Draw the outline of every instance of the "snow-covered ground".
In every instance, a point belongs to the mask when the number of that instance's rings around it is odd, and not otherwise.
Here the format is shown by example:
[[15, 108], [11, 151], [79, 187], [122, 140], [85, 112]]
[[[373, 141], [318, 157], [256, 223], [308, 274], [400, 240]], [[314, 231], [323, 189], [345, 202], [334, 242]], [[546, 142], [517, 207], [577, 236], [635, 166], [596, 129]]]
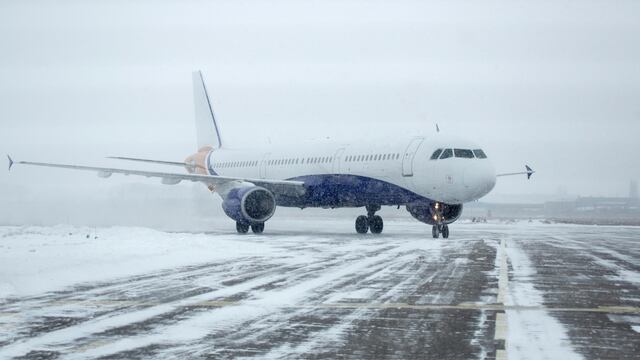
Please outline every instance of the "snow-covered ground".
[[[384, 235], [354, 235], [351, 221], [326, 219], [305, 220], [279, 219], [270, 223], [265, 235], [236, 235], [232, 228], [208, 233], [166, 232], [142, 228], [120, 227], [103, 228], [53, 227], [0, 227], [0, 358], [24, 355], [91, 359], [99, 356], [173, 358], [198, 356], [256, 358], [299, 358], [311, 354], [319, 358], [483, 358], [496, 352], [495, 312], [504, 311], [507, 320], [506, 355], [513, 359], [634, 358], [631, 349], [638, 347], [640, 289], [637, 284], [640, 229], [531, 223], [499, 224], [454, 223], [450, 240], [430, 238], [430, 229], [422, 224], [401, 220], [386, 221]], [[504, 304], [498, 304], [500, 268], [507, 263], [508, 283], [502, 285]]]
[[276, 250], [267, 243], [256, 243], [240, 241], [235, 234], [227, 236], [216, 236], [214, 242], [209, 234], [170, 233], [143, 228], [123, 227], [99, 228], [79, 228], [67, 226], [54, 227], [0, 227], [0, 297], [34, 295], [50, 291], [60, 290], [75, 284], [101, 281], [190, 265], [219, 260], [231, 261], [235, 258], [265, 254]]

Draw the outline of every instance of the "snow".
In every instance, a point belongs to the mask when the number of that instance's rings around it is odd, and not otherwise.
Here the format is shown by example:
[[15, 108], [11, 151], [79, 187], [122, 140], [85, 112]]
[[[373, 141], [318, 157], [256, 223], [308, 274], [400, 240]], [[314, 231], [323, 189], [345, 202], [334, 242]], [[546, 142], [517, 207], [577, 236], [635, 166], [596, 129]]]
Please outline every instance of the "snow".
[[[78, 349], [68, 358], [91, 358], [158, 343], [177, 342], [185, 343], [202, 338], [213, 331], [225, 329], [278, 312], [284, 307], [295, 307], [317, 294], [319, 288], [331, 288], [337, 283], [358, 274], [371, 273], [367, 279], [383, 276], [389, 272], [389, 257], [397, 264], [407, 264], [414, 260], [417, 251], [433, 252], [433, 256], [438, 256], [441, 243], [399, 238], [391, 248], [385, 237], [371, 238], [365, 243], [343, 241], [335, 234], [327, 236], [293, 234], [256, 236], [252, 235], [239, 236], [233, 232], [218, 234], [167, 233], [150, 229], [121, 227], [95, 229], [57, 226], [53, 227], [0, 227], [0, 287], [3, 297], [21, 297], [66, 290], [75, 285], [111, 281], [170, 270], [161, 277], [169, 280], [171, 270], [186, 266], [219, 262], [231, 267], [227, 272], [204, 274], [195, 283], [211, 291], [181, 300], [156, 304], [131, 312], [121, 312], [91, 319], [70, 327], [54, 330], [38, 336], [19, 340], [4, 347], [2, 353], [6, 356], [20, 356], [31, 350], [80, 339], [112, 329], [140, 322], [207, 301], [215, 301], [251, 290], [251, 297], [239, 303], [220, 307], [165, 326], [160, 326], [143, 335], [122, 338], [114, 341]], [[298, 271], [288, 277], [281, 270], [269, 274], [268, 268], [253, 280], [242, 281], [236, 285], [221, 286], [223, 280], [228, 281], [235, 263], [251, 264], [253, 258], [269, 260], [256, 262], [285, 269], [295, 264]], [[46, 315], [56, 312], [70, 316], [82, 316], [74, 304], [63, 303], [58, 306], [47, 304]], [[351, 322], [346, 319], [343, 325], [327, 331], [319, 339], [331, 341]], [[313, 248], [319, 240], [333, 242], [330, 253], [339, 254], [340, 259]], [[369, 290], [346, 287], [342, 294], [346, 297], [368, 296]], [[274, 282], [282, 283], [278, 290], [258, 290]], [[342, 298], [328, 291], [325, 301], [338, 302]], [[44, 315], [37, 308], [28, 311], [29, 318]], [[296, 347], [295, 352], [304, 352], [305, 346], [318, 346], [311, 343]], [[5, 321], [3, 326], [11, 326], [11, 321], [21, 319], [16, 317]], [[326, 267], [329, 271], [317, 271], [319, 267]], [[354, 240], [350, 232], [347, 239]]]
[[268, 245], [246, 241], [238, 241], [237, 236], [216, 236], [214, 240], [206, 234], [169, 233], [143, 228], [122, 227], [102, 228], [98, 230], [91, 228], [77, 228], [69, 226], [57, 226], [55, 227], [0, 227], [0, 299], [11, 296], [26, 296], [59, 290], [78, 283], [104, 281], [126, 276], [130, 276], [183, 266], [248, 256], [258, 256], [273, 249]]
[[542, 295], [534, 286], [532, 280], [536, 272], [526, 255], [513, 241], [507, 243], [507, 254], [513, 269], [513, 281], [509, 281], [509, 292], [506, 305], [530, 307], [522, 310], [516, 309], [506, 309], [508, 329], [506, 344], [509, 359], [552, 359], [575, 360], [583, 358], [571, 348], [565, 328], [542, 307], [543, 300]]
[[631, 283], [635, 285], [640, 285], [640, 273], [634, 271], [623, 269], [619, 269], [618, 272], [618, 276], [620, 280], [625, 281]]

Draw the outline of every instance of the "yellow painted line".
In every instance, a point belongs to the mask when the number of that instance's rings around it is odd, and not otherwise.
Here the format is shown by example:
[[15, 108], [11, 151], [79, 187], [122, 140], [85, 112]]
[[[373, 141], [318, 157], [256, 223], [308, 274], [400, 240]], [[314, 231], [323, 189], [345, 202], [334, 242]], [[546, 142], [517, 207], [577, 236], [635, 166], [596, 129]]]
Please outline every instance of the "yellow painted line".
[[[495, 304], [479, 304], [473, 303], [451, 304], [418, 304], [396, 303], [320, 303], [314, 304], [282, 305], [283, 306], [274, 305], [274, 307], [290, 308], [345, 309], [359, 308], [372, 309], [398, 309], [421, 310], [466, 310], [477, 311], [481, 310], [492, 311], [505, 311], [509, 310], [520, 311], [524, 311], [543, 310], [553, 312], [580, 312], [603, 313], [640, 313], [640, 307], [610, 306], [601, 306], [593, 308], [579, 307], [556, 307], [534, 306], [526, 306]], [[85, 300], [83, 301], [53, 301], [46, 304], [51, 306], [72, 304], [84, 306], [98, 306], [107, 304], [114, 306], [148, 306], [171, 305], [171, 303], [124, 300], [112, 300], [108, 301], [100, 300], [97, 301]], [[220, 307], [244, 305], [249, 305], [262, 306], [259, 301], [254, 302], [215, 300], [210, 301], [205, 301], [195, 302], [191, 304], [179, 304], [175, 307]], [[16, 312], [4, 312], [2, 316], [15, 316], [21, 314]]]
[[0, 317], [9, 317], [19, 315], [20, 313], [15, 311], [11, 311], [9, 312], [0, 312]]
[[191, 306], [208, 307], [220, 307], [236, 305], [240, 305], [241, 303], [242, 302], [234, 301], [203, 301], [201, 302], [195, 303], [195, 304]]
[[114, 342], [114, 340], [101, 339], [97, 339], [89, 342], [80, 346], [75, 347], [74, 350], [76, 352], [82, 352], [104, 346]]

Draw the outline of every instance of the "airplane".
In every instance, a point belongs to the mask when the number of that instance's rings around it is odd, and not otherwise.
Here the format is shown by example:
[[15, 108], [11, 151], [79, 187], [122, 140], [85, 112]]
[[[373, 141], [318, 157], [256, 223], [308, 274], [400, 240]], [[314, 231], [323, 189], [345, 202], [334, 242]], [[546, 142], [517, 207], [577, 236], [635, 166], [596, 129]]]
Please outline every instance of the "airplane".
[[9, 170], [16, 164], [94, 171], [103, 179], [115, 174], [136, 175], [160, 179], [163, 184], [174, 185], [183, 181], [200, 182], [222, 198], [222, 207], [226, 215], [235, 221], [237, 233], [244, 234], [250, 230], [257, 234], [263, 233], [266, 223], [274, 214], [277, 206], [298, 208], [317, 207], [323, 208], [364, 207], [366, 213], [355, 218], [356, 233], [382, 234], [384, 225], [382, 217], [375, 214], [384, 206], [403, 206], [416, 220], [432, 226], [432, 238], [449, 238], [449, 225], [460, 218], [464, 203], [475, 201], [489, 193], [495, 187], [497, 177], [526, 174], [528, 180], [534, 172], [528, 165], [525, 172], [496, 174], [493, 165], [481, 147], [473, 142], [441, 134], [438, 127], [436, 134], [389, 139], [384, 144], [355, 138], [349, 144], [327, 141], [309, 143], [305, 146], [284, 146], [259, 149], [237, 149], [229, 147], [223, 139], [201, 71], [192, 73], [198, 151], [181, 162], [124, 157], [110, 157], [114, 159], [183, 167], [187, 173], [149, 171], [25, 161], [14, 161], [8, 154]]

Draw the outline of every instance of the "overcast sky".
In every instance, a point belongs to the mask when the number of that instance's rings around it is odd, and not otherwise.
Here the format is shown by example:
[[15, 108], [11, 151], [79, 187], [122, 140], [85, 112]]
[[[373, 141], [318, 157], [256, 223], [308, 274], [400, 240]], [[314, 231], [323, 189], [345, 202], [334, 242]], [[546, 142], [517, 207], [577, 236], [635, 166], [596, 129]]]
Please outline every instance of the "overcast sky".
[[[519, 171], [527, 162], [539, 172], [529, 182], [520, 178], [500, 179], [493, 194], [553, 194], [564, 188], [571, 194], [626, 196], [630, 179], [640, 179], [640, 2], [636, 1], [212, 1], [0, 1], [0, 151], [21, 159], [105, 165], [104, 155], [124, 155], [181, 160], [195, 150], [191, 84], [191, 70], [202, 68], [227, 144], [238, 147], [251, 143], [298, 141], [317, 138], [393, 140], [393, 134], [433, 134], [435, 122], [445, 132], [480, 142], [500, 172]], [[97, 179], [95, 175], [27, 167], [0, 173], [0, 196], [19, 189], [76, 197], [102, 193], [125, 182], [148, 183], [149, 179]]]

